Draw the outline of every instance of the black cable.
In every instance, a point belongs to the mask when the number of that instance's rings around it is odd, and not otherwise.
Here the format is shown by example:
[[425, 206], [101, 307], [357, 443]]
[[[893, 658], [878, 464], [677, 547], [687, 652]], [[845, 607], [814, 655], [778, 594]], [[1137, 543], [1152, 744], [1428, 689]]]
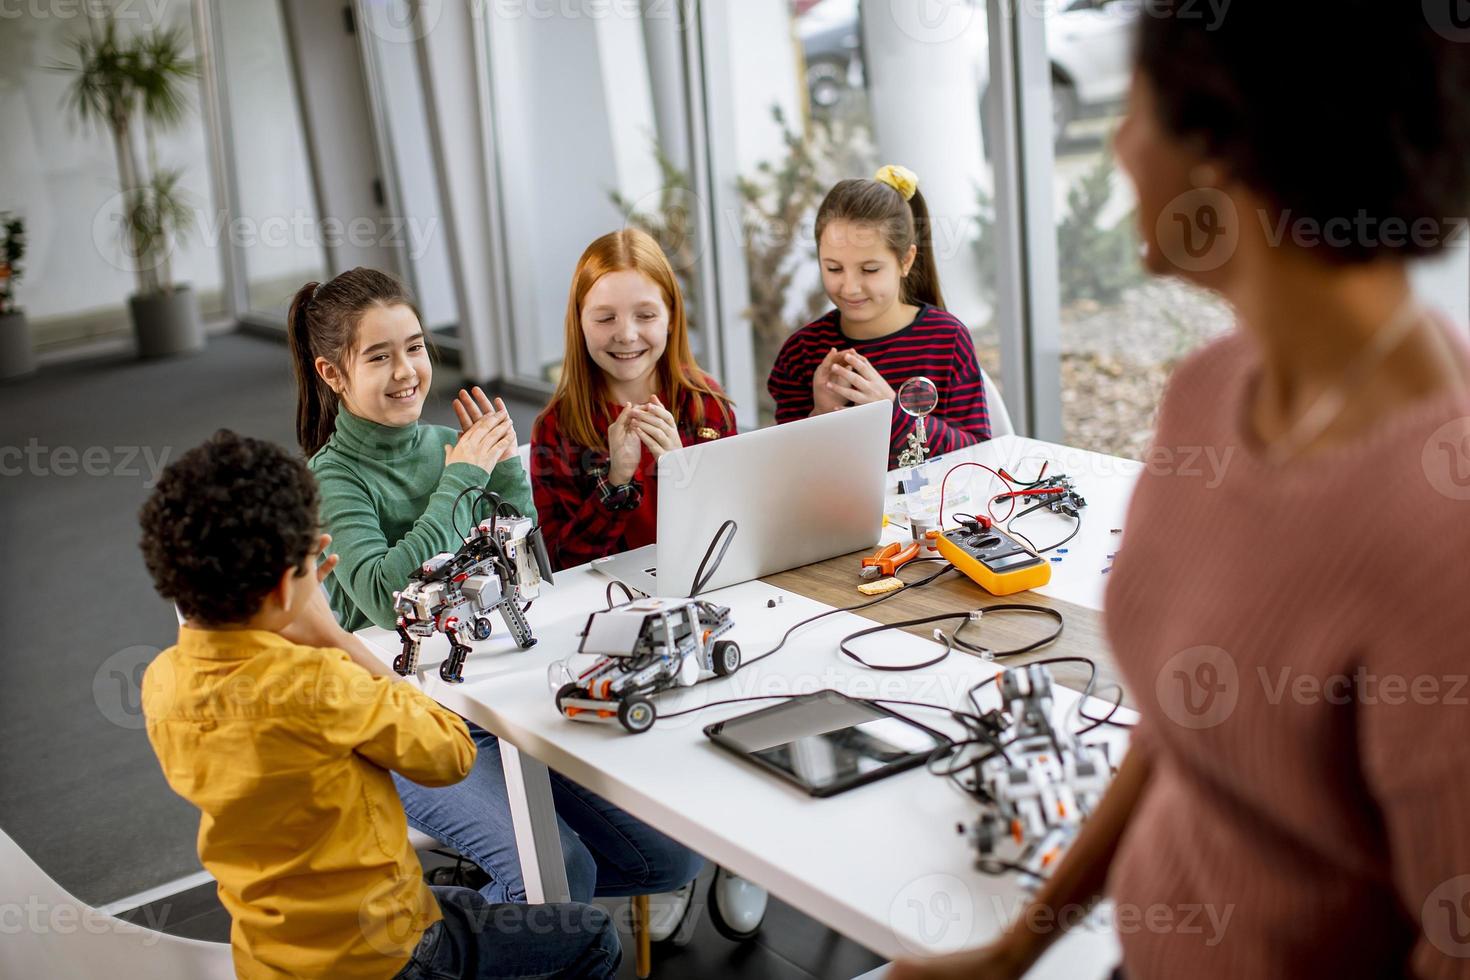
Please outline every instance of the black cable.
[[635, 590], [620, 580], [611, 580], [608, 585], [605, 594], [606, 608], [610, 610], [615, 607], [612, 598], [612, 591], [614, 587], [622, 589], [628, 602], [636, 601]]
[[[452, 528], [455, 532], [457, 536], [462, 542], [466, 536], [460, 530], [457, 523], [457, 512], [459, 504], [468, 494], [479, 491], [483, 493], [483, 488], [479, 487], [471, 486], [463, 489], [458, 495], [451, 506], [451, 512], [450, 516]], [[473, 520], [473, 512], [474, 504], [471, 504], [471, 516]]]
[[479, 494], [471, 504], [470, 513], [473, 523], [475, 516], [475, 507], [488, 501], [492, 519], [491, 533], [492, 537], [498, 522], [499, 510], [503, 507], [509, 508], [515, 517], [523, 516], [508, 501], [504, 501], [498, 494], [479, 486], [471, 486], [463, 489], [456, 498], [451, 507], [451, 526], [462, 541], [466, 536], [459, 529], [457, 523], [457, 510], [460, 503], [468, 494], [475, 493]]
[[[738, 529], [737, 523], [732, 520], [726, 520], [718, 528], [696, 570], [690, 593], [691, 598], [698, 595], [713, 578], [728, 549], [733, 541]], [[706, 567], [709, 563], [715, 548], [725, 533], [729, 528], [729, 535], [706, 573]]]
[[852, 612], [870, 607], [912, 589], [918, 588], [929, 584], [948, 572], [954, 570], [954, 566], [945, 559], [928, 557], [913, 559], [904, 567], [922, 562], [944, 562], [944, 566], [932, 575], [911, 583], [905, 583], [904, 587], [851, 606], [831, 609], [796, 623], [785, 632], [776, 646], [744, 662], [742, 667], [751, 665], [772, 655], [782, 649], [791, 636], [799, 629], [828, 616], [844, 612]]
[[1036, 511], [1049, 508], [1051, 502], [1044, 502], [1035, 505], [1011, 517], [1006, 524], [1006, 532], [1027, 544], [1035, 554], [1040, 555], [1064, 546], [1079, 534], [1082, 519], [1081, 514], [1074, 515], [1075, 524], [1070, 533], [1059, 541], [1043, 549], [1039, 549], [1028, 537], [1021, 533], [1013, 530], [1014, 522]]
[[[866, 628], [843, 637], [839, 642], [839, 650], [850, 659], [869, 669], [890, 672], [912, 671], [935, 665], [946, 659], [955, 647], [989, 658], [996, 659], [1024, 654], [1048, 646], [1061, 636], [1066, 621], [1059, 611], [1043, 606], [1006, 603], [980, 609], [949, 612]], [[869, 663], [848, 647], [849, 642], [860, 638], [894, 629], [903, 629], [961, 618], [961, 625], [950, 635], [938, 633], [944, 644], [944, 652], [929, 660], [914, 664], [898, 665], [881, 665]], [[1012, 650], [994, 651], [963, 640], [959, 637], [960, 631], [973, 620], [977, 611], [981, 617], [992, 612], [1017, 612], [1040, 613], [1053, 618], [1057, 624], [1056, 630], [1049, 635], [1031, 643]]]
[[975, 867], [982, 873], [996, 876], [1010, 872], [1021, 874], [1045, 882], [1049, 877], [1038, 871], [1030, 869], [1013, 862], [991, 857], [981, 857], [977, 859]]
[[1092, 731], [1104, 725], [1130, 730], [1136, 727], [1134, 723], [1122, 722], [1114, 720], [1114, 716], [1123, 705], [1124, 691], [1120, 685], [1113, 684], [1108, 686], [1116, 688], [1118, 692], [1117, 698], [1110, 706], [1107, 714], [1100, 718], [1089, 715], [1085, 710], [1085, 698], [1078, 703], [1077, 712], [1080, 718], [1091, 723], [1085, 727], [1078, 730], [1074, 735], [1081, 735]]
[[[672, 718], [694, 713], [708, 708], [725, 705], [754, 701], [778, 699], [791, 699], [802, 695], [786, 693], [784, 694], [756, 695], [715, 701], [669, 713], [659, 713], [658, 718]], [[823, 689], [812, 693], [822, 693], [831, 689]]]
[[[955, 709], [954, 716], [956, 721], [968, 728], [974, 722], [988, 714], [978, 703], [977, 693], [989, 685], [997, 683], [1002, 673], [997, 672], [974, 685], [966, 692], [967, 698], [975, 709], [974, 715]], [[1098, 676], [1096, 662], [1087, 657], [1077, 656], [1060, 656], [1036, 660], [1024, 666], [1029, 667], [1035, 665], [1044, 666], [1065, 663], [1085, 663], [1090, 669], [1089, 679], [1081, 693], [1082, 705], [1091, 696]], [[988, 759], [988, 755], [969, 759], [964, 764], [955, 766], [945, 772], [936, 772], [931, 768], [932, 774], [950, 777]], [[992, 744], [994, 740], [981, 735], [969, 744]], [[1010, 740], [999, 746], [999, 754], [1004, 754], [1003, 749], [1015, 740]], [[1094, 726], [1071, 733], [1075, 736], [1092, 730]], [[960, 784], [968, 792], [974, 793], [971, 789]], [[961, 752], [965, 746], [961, 744], [958, 748]], [[990, 755], [997, 754], [994, 750]]]

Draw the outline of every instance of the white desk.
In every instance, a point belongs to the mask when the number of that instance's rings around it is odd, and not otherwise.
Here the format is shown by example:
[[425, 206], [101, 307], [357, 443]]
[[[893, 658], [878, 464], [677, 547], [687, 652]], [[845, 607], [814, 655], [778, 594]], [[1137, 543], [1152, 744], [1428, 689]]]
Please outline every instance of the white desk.
[[[1064, 474], [1073, 477], [1078, 491], [1087, 502], [1079, 535], [1066, 545], [1067, 553], [1052, 565], [1052, 581], [1037, 593], [1100, 611], [1107, 577], [1103, 572], [1120, 543], [1125, 515], [1136, 479], [1145, 466], [1141, 463], [1016, 436], [1005, 436], [929, 461], [926, 472], [937, 494], [939, 483], [948, 469], [961, 462], [977, 462], [1025, 480], [1034, 479], [1042, 460], [1050, 461], [1047, 476]], [[995, 477], [975, 467], [955, 471], [946, 488], [945, 511], [951, 518], [957, 510], [984, 514], [986, 501], [1005, 489]], [[1069, 518], [1038, 511], [1015, 525], [1040, 548], [1063, 538], [1074, 524]], [[907, 523], [892, 523], [884, 530], [884, 542], [908, 539]], [[1015, 514], [1029, 505], [1024, 497], [1016, 501]], [[1007, 504], [996, 507], [997, 515], [1006, 515]], [[895, 502], [890, 511], [901, 509]]]
[[[991, 940], [1020, 910], [1026, 896], [1011, 877], [988, 877], [972, 870], [973, 855], [955, 825], [973, 820], [979, 807], [938, 777], [914, 770], [824, 801], [811, 798], [718, 749], [701, 734], [708, 723], [757, 709], [760, 702], [720, 706], [679, 718], [660, 718], [650, 732], [632, 737], [617, 726], [570, 722], [554, 709], [546, 668], [574, 649], [589, 612], [603, 607], [607, 579], [583, 567], [563, 572], [532, 608], [530, 618], [539, 643], [529, 651], [518, 652], [503, 633], [475, 646], [461, 685], [446, 685], [432, 667], [448, 648], [441, 638], [425, 644], [420, 682], [429, 695], [500, 737], [530, 900], [555, 901], [567, 896], [545, 765], [555, 769], [709, 858], [760, 884], [810, 916], [887, 958], [965, 948]], [[999, 668], [961, 654], [925, 671], [897, 674], [869, 672], [839, 655], [835, 641], [871, 621], [840, 613], [799, 632], [781, 652], [725, 680], [658, 696], [661, 713], [742, 696], [799, 693], [829, 687], [862, 697], [887, 697], [960, 706], [969, 687]], [[1039, 447], [1066, 464], [1089, 503], [1089, 519], [1070, 554], [1100, 556], [1109, 550], [1137, 466], [1009, 437], [975, 451], [976, 459], [1012, 465]], [[736, 638], [748, 659], [771, 647], [788, 626], [828, 607], [753, 581], [708, 596], [732, 608]], [[1036, 977], [1104, 977], [1117, 961], [1116, 939], [1104, 926], [1089, 924], [1068, 934], [1031, 973]], [[896, 631], [869, 640], [863, 651], [871, 660], [904, 664], [932, 657], [934, 643]], [[1100, 585], [1080, 571], [1074, 576], [1058, 575], [1047, 592], [1078, 603], [1100, 594]], [[362, 633], [388, 660], [399, 650], [396, 634], [373, 628]], [[949, 726], [941, 713], [901, 708], [941, 728]], [[1078, 695], [1059, 687], [1055, 693], [1059, 712], [1068, 710]], [[1043, 515], [1036, 515], [1037, 544], [1044, 544]], [[1076, 565], [1103, 579], [1085, 558]], [[773, 609], [765, 601], [779, 593], [785, 600]], [[1106, 703], [1094, 702], [1089, 712], [1106, 711]], [[981, 704], [996, 703], [992, 686]]]

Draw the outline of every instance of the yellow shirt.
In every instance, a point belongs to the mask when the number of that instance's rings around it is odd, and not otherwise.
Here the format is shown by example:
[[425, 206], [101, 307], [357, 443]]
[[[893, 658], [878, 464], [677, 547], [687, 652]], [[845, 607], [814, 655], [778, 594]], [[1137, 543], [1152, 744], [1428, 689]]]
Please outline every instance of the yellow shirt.
[[202, 811], [198, 842], [200, 860], [217, 881], [220, 899], [231, 915], [235, 972], [246, 979], [287, 977], [388, 978], [406, 963], [425, 928], [442, 917], [407, 838], [406, 820], [388, 769], [426, 786], [450, 785], [469, 773], [476, 747], [461, 719], [406, 683], [373, 676], [340, 650], [301, 647], [269, 631], [208, 631], [181, 627], [178, 644], [159, 655], [146, 671], [141, 691], [148, 734], [170, 786]]

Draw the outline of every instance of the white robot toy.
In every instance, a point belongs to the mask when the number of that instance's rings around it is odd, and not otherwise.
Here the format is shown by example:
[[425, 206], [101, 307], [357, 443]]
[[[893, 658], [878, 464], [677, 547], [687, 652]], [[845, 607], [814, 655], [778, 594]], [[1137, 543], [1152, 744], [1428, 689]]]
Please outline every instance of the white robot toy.
[[448, 683], [462, 682], [462, 667], [471, 649], [469, 640], [485, 640], [492, 634], [491, 614], [499, 610], [519, 648], [526, 649], [536, 644], [522, 607], [537, 596], [542, 578], [550, 584], [553, 578], [539, 527], [490, 493], [493, 514], [476, 525], [457, 552], [436, 554], [415, 572], [403, 590], [394, 593], [397, 631], [404, 647], [393, 663], [394, 671], [405, 676], [417, 670], [421, 640], [441, 631], [449, 639], [451, 655], [440, 665], [440, 676]]
[[[995, 741], [1004, 746], [976, 763], [977, 791], [986, 808], [969, 832], [980, 870], [1008, 869], [1019, 872], [1024, 883], [1035, 886], [1075, 837], [1101, 797], [1112, 775], [1103, 746], [1082, 743], [1076, 736], [1053, 725], [1052, 676], [1044, 665], [1032, 665], [1007, 670], [997, 679], [1002, 701], [1009, 706], [1010, 730]], [[1012, 860], [1003, 860], [999, 855], [1006, 838], [1012, 838], [1019, 852]]]
[[698, 599], [642, 598], [590, 616], [577, 653], [598, 655], [599, 660], [559, 688], [554, 699], [558, 710], [568, 718], [585, 721], [620, 722], [629, 733], [646, 732], [656, 720], [656, 708], [647, 695], [671, 688], [691, 686], [708, 674], [727, 676], [739, 669], [741, 652], [736, 641], [720, 638], [733, 627], [728, 608]]

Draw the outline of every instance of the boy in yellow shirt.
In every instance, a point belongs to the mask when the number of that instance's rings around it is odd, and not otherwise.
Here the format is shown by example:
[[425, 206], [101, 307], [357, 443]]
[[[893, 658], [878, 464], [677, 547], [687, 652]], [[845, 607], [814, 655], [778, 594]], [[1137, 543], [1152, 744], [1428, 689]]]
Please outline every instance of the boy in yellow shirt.
[[385, 669], [360, 640], [339, 628], [319, 583], [336, 561], [316, 562], [331, 539], [318, 533], [316, 482], [304, 465], [279, 447], [223, 430], [167, 467], [141, 513], [143, 555], [157, 588], [186, 617], [177, 644], [156, 657], [143, 678], [143, 705], [149, 737], [171, 787], [202, 810], [198, 852], [232, 918], [231, 938], [236, 971], [241, 978], [613, 977], [621, 956], [615, 929], [601, 909], [576, 903], [535, 906], [490, 903], [476, 890], [425, 885], [389, 769], [429, 787], [453, 784], [469, 773], [476, 747], [461, 719]]

